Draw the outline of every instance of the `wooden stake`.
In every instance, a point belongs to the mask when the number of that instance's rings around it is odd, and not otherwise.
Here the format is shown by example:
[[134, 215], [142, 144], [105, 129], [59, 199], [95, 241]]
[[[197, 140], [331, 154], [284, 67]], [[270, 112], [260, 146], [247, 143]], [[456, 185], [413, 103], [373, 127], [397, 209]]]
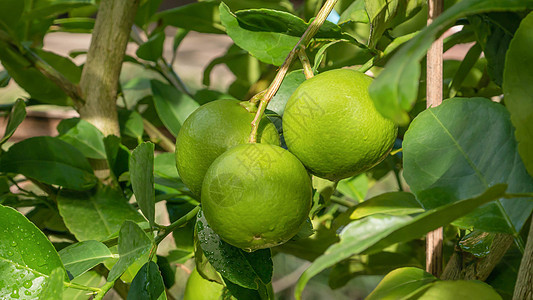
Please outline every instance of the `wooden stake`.
[[[443, 61], [442, 57], [443, 47], [443, 41], [440, 37], [431, 46], [427, 53], [427, 83], [426, 92], [427, 108], [437, 106], [442, 103], [443, 77]], [[426, 271], [437, 277], [441, 274], [443, 262], [442, 250], [443, 238], [443, 228], [441, 227], [427, 234], [426, 241]], [[442, 13], [443, 7], [443, 0], [428, 0], [428, 18], [427, 23], [428, 25]]]

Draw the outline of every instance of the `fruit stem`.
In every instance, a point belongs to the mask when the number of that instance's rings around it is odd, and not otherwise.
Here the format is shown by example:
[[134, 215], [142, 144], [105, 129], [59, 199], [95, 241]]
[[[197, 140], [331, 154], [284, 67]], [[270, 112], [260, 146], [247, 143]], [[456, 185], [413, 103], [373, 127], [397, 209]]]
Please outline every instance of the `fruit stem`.
[[310, 78], [314, 77], [314, 74], [308, 58], [305, 52], [305, 47], [304, 45], [300, 45], [300, 47], [298, 51], [298, 55], [303, 67], [304, 72], [306, 79], [310, 79]]
[[251, 124], [252, 129], [250, 134], [249, 143], [256, 143], [257, 139], [257, 134], [259, 123], [269, 102], [278, 90], [294, 59], [301, 45], [307, 45], [312, 38], [318, 31], [335, 6], [338, 0], [327, 0], [320, 10], [316, 17], [309, 26], [286, 58], [268, 89], [259, 104], [257, 113]]
[[184, 225], [194, 218], [195, 218], [200, 208], [200, 206], [196, 206], [184, 216], [167, 226], [162, 230], [160, 232], [155, 239], [155, 243], [158, 244], [169, 234], [173, 232], [176, 229]]

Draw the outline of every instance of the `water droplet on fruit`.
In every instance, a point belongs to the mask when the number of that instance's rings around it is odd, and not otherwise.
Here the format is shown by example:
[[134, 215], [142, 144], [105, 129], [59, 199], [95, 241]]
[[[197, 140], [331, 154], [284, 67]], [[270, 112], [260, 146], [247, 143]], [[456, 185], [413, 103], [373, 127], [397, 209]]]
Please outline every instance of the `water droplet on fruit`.
[[13, 240], [12, 242], [11, 240], [11, 245], [12, 247], [16, 247], [17, 246], [17, 242]]

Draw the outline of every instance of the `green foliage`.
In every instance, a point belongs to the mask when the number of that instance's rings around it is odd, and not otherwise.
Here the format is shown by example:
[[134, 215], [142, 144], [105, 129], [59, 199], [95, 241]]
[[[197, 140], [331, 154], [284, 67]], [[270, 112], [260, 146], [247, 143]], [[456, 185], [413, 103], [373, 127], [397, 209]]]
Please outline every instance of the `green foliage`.
[[86, 240], [88, 241], [79, 242], [66, 247], [59, 251], [59, 255], [69, 275], [74, 279], [82, 275], [100, 263], [104, 262], [107, 259], [112, 257], [110, 250], [103, 244], [97, 241], [91, 240]]

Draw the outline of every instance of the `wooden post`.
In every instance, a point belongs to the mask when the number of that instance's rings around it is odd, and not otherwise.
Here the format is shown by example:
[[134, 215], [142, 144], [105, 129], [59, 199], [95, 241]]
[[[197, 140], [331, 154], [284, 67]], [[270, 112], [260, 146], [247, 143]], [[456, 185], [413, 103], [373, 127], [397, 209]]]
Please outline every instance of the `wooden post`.
[[[442, 60], [443, 44], [442, 38], [438, 38], [431, 46], [427, 53], [427, 81], [426, 92], [427, 108], [437, 106], [442, 103], [443, 59]], [[426, 271], [437, 277], [442, 273], [443, 258], [442, 256], [443, 228], [441, 227], [427, 234], [426, 241]], [[440, 15], [443, 9], [443, 0], [428, 0], [428, 26], [436, 18]]]

